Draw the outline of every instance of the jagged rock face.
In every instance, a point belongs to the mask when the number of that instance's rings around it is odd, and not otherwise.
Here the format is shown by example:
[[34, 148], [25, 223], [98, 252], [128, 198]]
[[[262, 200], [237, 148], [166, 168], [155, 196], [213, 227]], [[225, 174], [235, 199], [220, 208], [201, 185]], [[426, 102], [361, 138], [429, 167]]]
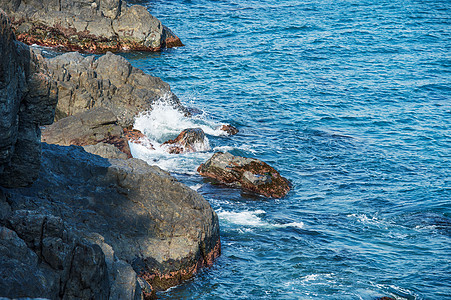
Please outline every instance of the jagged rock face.
[[5, 0], [0, 3], [0, 7], [14, 18], [14, 26], [19, 39], [28, 44], [36, 44], [53, 47], [58, 47], [68, 51], [80, 51], [98, 53], [104, 53], [108, 51], [139, 50], [144, 51], [157, 51], [164, 47], [182, 46], [180, 39], [176, 36], [157, 19], [150, 14], [145, 7], [138, 5], [128, 6], [126, 2], [121, 0]]
[[256, 159], [240, 157], [227, 153], [217, 152], [206, 162], [199, 166], [198, 171], [202, 176], [212, 178], [222, 183], [240, 187], [246, 190], [269, 197], [280, 198], [286, 195], [290, 189], [289, 181], [283, 177], [273, 168], [264, 162]]
[[118, 125], [116, 116], [109, 110], [103, 107], [99, 107], [82, 112], [73, 115], [62, 119], [45, 128], [42, 132], [41, 141], [47, 143], [63, 145], [76, 145], [80, 146], [95, 145], [99, 143], [104, 143], [113, 145], [119, 150], [131, 158], [130, 150], [127, 139], [125, 137], [121, 126]]
[[[71, 299], [75, 298], [94, 299], [108, 299], [110, 286], [104, 254], [99, 246], [79, 237], [73, 230], [67, 228], [61, 219], [47, 213], [21, 209], [15, 210], [11, 209], [8, 218], [8, 228], [0, 225], [0, 295], [12, 298], [27, 297], [45, 297], [51, 299]], [[5, 223], [5, 219], [0, 219], [0, 223]]]
[[[217, 216], [207, 201], [198, 194], [177, 181], [166, 172], [137, 159], [106, 159], [84, 152], [81, 147], [72, 146], [68, 147], [43, 144], [43, 164], [39, 179], [28, 189], [9, 190], [10, 215], [25, 207], [43, 210], [48, 214], [61, 218], [69, 226], [74, 228], [89, 240], [101, 245], [102, 249], [110, 247], [116, 257], [130, 265], [139, 276], [150, 284], [152, 291], [164, 289], [178, 284], [194, 275], [201, 267], [210, 265], [220, 252], [219, 226]], [[39, 199], [35, 199], [32, 195], [40, 195]]]
[[45, 61], [41, 55], [30, 50], [28, 46], [16, 41], [7, 17], [0, 9], [0, 138], [0, 185], [6, 187], [28, 186], [37, 176], [40, 164], [41, 149], [40, 144], [40, 125], [49, 124], [53, 122], [55, 106], [57, 100], [55, 83], [49, 76]]
[[170, 90], [170, 86], [159, 78], [148, 75], [139, 69], [132, 67], [130, 63], [121, 56], [107, 53], [96, 60], [93, 56], [84, 57], [78, 53], [67, 53], [48, 60], [48, 64], [52, 77], [56, 80], [58, 88], [58, 104], [56, 112], [56, 120], [96, 107], [106, 107], [114, 113], [122, 127], [127, 127], [133, 125], [135, 116], [140, 112], [150, 110], [153, 103], [158, 100], [167, 101], [176, 108], [189, 115], [187, 110], [183, 107], [178, 99]]

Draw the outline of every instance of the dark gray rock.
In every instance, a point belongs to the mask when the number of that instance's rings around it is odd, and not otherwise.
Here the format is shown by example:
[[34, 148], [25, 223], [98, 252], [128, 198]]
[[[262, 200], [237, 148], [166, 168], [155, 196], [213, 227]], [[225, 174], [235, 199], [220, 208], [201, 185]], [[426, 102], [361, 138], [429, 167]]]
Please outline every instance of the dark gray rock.
[[108, 51], [125, 51], [129, 50], [156, 51], [164, 47], [182, 46], [180, 39], [176, 36], [157, 19], [150, 14], [144, 6], [138, 5], [127, 6], [127, 2], [120, 0], [5, 0], [0, 2], [0, 8], [5, 10], [13, 19], [16, 33], [19, 39], [28, 44], [36, 44], [53, 47], [58, 47], [68, 51], [81, 51], [97, 53], [104, 53]]
[[96, 151], [102, 151], [106, 155], [110, 154], [118, 158], [118, 155], [107, 148], [103, 147], [102, 144], [111, 144], [126, 155], [126, 157], [132, 157], [130, 151], [127, 139], [125, 137], [121, 126], [118, 125], [116, 116], [108, 109], [103, 107], [98, 107], [64, 118], [45, 128], [42, 132], [41, 140], [47, 143], [63, 145], [76, 145], [81, 146], [101, 144], [95, 148], [87, 148]]
[[2, 219], [0, 222], [7, 223], [10, 228], [0, 227], [0, 253], [0, 284], [0, 295], [12, 298], [25, 297], [44, 297], [52, 299], [71, 299], [75, 298], [96, 299], [107, 299], [109, 295], [109, 280], [103, 252], [100, 247], [81, 238], [72, 230], [66, 227], [61, 218], [40, 211], [19, 209], [14, 211], [9, 219]]
[[101, 142], [94, 145], [91, 145], [83, 146], [83, 149], [87, 152], [96, 155], [98, 155], [104, 158], [128, 159], [128, 155], [121, 151], [116, 147], [114, 145]]
[[[80, 146], [65, 147], [44, 144], [44, 157], [41, 163], [40, 125], [52, 123], [54, 116], [53, 110], [56, 103], [56, 85], [50, 78], [45, 64], [40, 56], [15, 40], [5, 15], [0, 11], [0, 117], [0, 184], [8, 189], [0, 188], [0, 297], [16, 298], [41, 297], [52, 299], [142, 299], [142, 295], [151, 296], [156, 291], [176, 285], [193, 276], [201, 267], [210, 265], [220, 253], [218, 218], [206, 200], [157, 167], [151, 167], [141, 160], [106, 159], [85, 152]], [[96, 128], [114, 124], [118, 118], [113, 103], [122, 103], [109, 79], [98, 79], [92, 66], [97, 64], [93, 58], [81, 59], [79, 55], [74, 54], [55, 60], [68, 67], [57, 74], [66, 80], [57, 87], [62, 94], [76, 93], [81, 100], [67, 105], [70, 109], [82, 111], [96, 106], [91, 100], [104, 104], [67, 123], [83, 134], [82, 125], [95, 132]], [[123, 95], [149, 95], [149, 83], [156, 80], [133, 68], [118, 64], [111, 81], [122, 83]], [[80, 82], [91, 81], [84, 90], [77, 87], [70, 77], [77, 77]], [[138, 110], [147, 108], [151, 101], [146, 97]], [[29, 188], [16, 188], [32, 183], [36, 178], [40, 166], [39, 178]], [[9, 1], [1, 3], [14, 6], [21, 1]], [[88, 71], [77, 73], [78, 64]], [[89, 98], [97, 92], [105, 98]], [[100, 89], [96, 84], [108, 86], [112, 89]], [[113, 114], [104, 108], [112, 105]], [[142, 86], [143, 90], [132, 92]]]
[[269, 197], [280, 198], [286, 195], [290, 189], [289, 181], [283, 177], [273, 168], [264, 162], [257, 159], [240, 157], [227, 153], [217, 152], [206, 162], [199, 166], [198, 171], [202, 176], [212, 178], [222, 183], [240, 187], [246, 190]]
[[30, 185], [37, 176], [40, 164], [40, 125], [53, 123], [55, 105], [57, 100], [55, 83], [49, 76], [46, 64], [41, 55], [30, 50], [28, 46], [16, 41], [7, 16], [0, 10], [0, 116], [0, 173], [0, 186], [11, 187]]
[[[71, 226], [92, 242], [92, 234], [109, 246], [117, 259], [129, 264], [137, 275], [148, 282], [153, 289], [150, 293], [176, 285], [196, 274], [201, 267], [210, 265], [220, 252], [219, 227], [217, 216], [207, 201], [195, 192], [177, 181], [166, 172], [137, 159], [106, 159], [86, 153], [79, 147], [72, 146], [66, 147], [43, 144], [43, 164], [39, 179], [28, 189], [9, 190], [12, 213], [30, 206], [42, 209], [63, 220], [67, 226]], [[30, 248], [40, 244], [39, 234], [33, 231], [28, 236], [21, 234]], [[119, 283], [132, 281], [133, 273], [129, 273], [117, 279]], [[109, 269], [110, 274], [122, 266], [118, 265]], [[39, 195], [39, 200], [34, 199], [32, 195]], [[137, 285], [129, 289], [140, 290]], [[56, 265], [62, 259], [54, 259]], [[49, 240], [48, 244], [52, 246], [53, 240]]]
[[167, 151], [170, 153], [175, 154], [190, 152], [206, 151], [210, 149], [208, 140], [205, 135], [205, 134], [201, 128], [189, 128], [182, 131], [175, 139], [164, 142], [163, 145], [168, 145]]
[[25, 297], [41, 297], [56, 298], [58, 294], [58, 287], [56, 283], [58, 277], [55, 271], [49, 268], [41, 267], [39, 263], [39, 258], [14, 231], [3, 226], [0, 226], [0, 296], [12, 298]]
[[84, 57], [78, 53], [74, 52], [58, 56], [48, 60], [49, 69], [58, 86], [58, 104], [56, 114], [56, 120], [96, 107], [105, 107], [111, 110], [117, 118], [120, 125], [126, 127], [133, 125], [134, 118], [138, 113], [149, 110], [156, 101], [165, 101], [188, 115], [187, 109], [183, 107], [178, 99], [170, 90], [170, 86], [159, 78], [148, 75], [136, 68], [132, 67], [130, 63], [121, 56], [108, 53], [95, 60], [94, 56]]

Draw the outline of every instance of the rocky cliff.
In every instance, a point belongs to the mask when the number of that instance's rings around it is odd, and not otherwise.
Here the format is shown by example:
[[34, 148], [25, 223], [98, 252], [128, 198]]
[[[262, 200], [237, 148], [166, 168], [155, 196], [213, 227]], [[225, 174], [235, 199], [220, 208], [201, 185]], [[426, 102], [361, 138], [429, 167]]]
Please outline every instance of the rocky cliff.
[[159, 99], [163, 99], [185, 113], [189, 113], [180, 103], [179, 99], [171, 91], [170, 86], [159, 78], [145, 74], [142, 70], [135, 68], [124, 58], [111, 52], [96, 59], [93, 55], [85, 57], [78, 53], [74, 52], [64, 54], [48, 60], [48, 66], [51, 75], [57, 83], [58, 95], [58, 104], [56, 112], [56, 120], [96, 107], [105, 107], [111, 110], [117, 117], [121, 125], [125, 127], [133, 124], [135, 115], [141, 112], [151, 109], [152, 104]]
[[[157, 167], [153, 167], [138, 159], [108, 159], [88, 153], [78, 146], [60, 146], [43, 144], [42, 161], [41, 157], [40, 126], [53, 122], [56, 102], [63, 93], [54, 69], [50, 72], [44, 59], [16, 40], [6, 15], [0, 11], [0, 139], [0, 297], [18, 298], [29, 297], [43, 297], [51, 299], [138, 299], [154, 297], [155, 292], [178, 284], [196, 274], [201, 267], [209, 266], [220, 253], [219, 225], [217, 215], [205, 199]], [[107, 127], [118, 120], [113, 110], [101, 105], [92, 111], [84, 112], [91, 117], [83, 115], [74, 116], [75, 120], [88, 125], [97, 118], [96, 109], [102, 113], [101, 123]], [[126, 84], [116, 84], [114, 76], [107, 81], [114, 83], [116, 92]], [[128, 79], [139, 72], [129, 68], [125, 73]], [[140, 72], [133, 80], [146, 80]], [[71, 92], [71, 84], [69, 78], [65, 84]], [[97, 83], [106, 80], [93, 76]], [[61, 76], [71, 72], [64, 69]], [[88, 69], [96, 63], [90, 61]]]
[[138, 5], [129, 6], [125, 1], [119, 0], [1, 0], [0, 8], [6, 11], [13, 19], [14, 28], [19, 40], [29, 44], [36, 44], [53, 47], [68, 51], [78, 51], [98, 53], [104, 53], [108, 51], [126, 51], [130, 50], [155, 51], [168, 47], [182, 46], [180, 39], [175, 35], [157, 19], [150, 14], [145, 7]]
[[[0, 247], [0, 277], [19, 272], [17, 276], [7, 276], [0, 280], [0, 296], [17, 297], [22, 296], [55, 298], [55, 294], [65, 299], [78, 293], [85, 298], [133, 299], [140, 296], [139, 288], [145, 291], [144, 296], [151, 297], [155, 291], [167, 289], [193, 276], [203, 267], [209, 266], [220, 253], [220, 244], [218, 219], [208, 202], [195, 192], [177, 181], [167, 173], [138, 159], [107, 159], [87, 153], [80, 147], [73, 146], [67, 147], [43, 144], [43, 161], [39, 179], [29, 188], [5, 190], [0, 203], [2, 210], [0, 223], [11, 240], [9, 247], [20, 244], [30, 261], [18, 264], [19, 257], [5, 258], [4, 248]], [[21, 294], [10, 289], [10, 293], [5, 295], [1, 291], [12, 285], [21, 285], [23, 291], [28, 284], [21, 273], [28, 273], [33, 287], [30, 292]], [[117, 298], [112, 296], [113, 291], [128, 295]], [[127, 279], [126, 284], [122, 282], [124, 278], [118, 279], [119, 274]], [[40, 277], [45, 278], [44, 282], [39, 282]], [[6, 253], [16, 252], [7, 249]]]
[[0, 9], [0, 138], [0, 185], [8, 187], [26, 186], [32, 183], [37, 177], [41, 160], [40, 139], [40, 125], [51, 124], [53, 120], [57, 96], [56, 84], [51, 78], [44, 60], [41, 55], [30, 50], [28, 46], [16, 41], [11, 29], [11, 25], [6, 15]]

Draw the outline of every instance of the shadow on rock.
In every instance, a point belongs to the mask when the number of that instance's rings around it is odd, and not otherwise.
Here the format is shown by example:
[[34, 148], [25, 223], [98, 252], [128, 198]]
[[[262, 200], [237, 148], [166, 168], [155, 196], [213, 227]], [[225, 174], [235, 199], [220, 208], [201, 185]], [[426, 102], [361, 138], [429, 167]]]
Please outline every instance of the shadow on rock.
[[[9, 224], [15, 232], [20, 232], [19, 237], [27, 241], [27, 236], [39, 238], [42, 234], [31, 230], [40, 226], [28, 226], [22, 232], [15, 227], [14, 216], [24, 211], [46, 216], [35, 222], [41, 224], [50, 218], [56, 218], [79, 237], [101, 247], [106, 256], [111, 255], [108, 272], [114, 272], [112, 264], [116, 259], [131, 267], [136, 274], [147, 281], [152, 288], [151, 294], [178, 284], [196, 274], [200, 268], [209, 266], [220, 253], [219, 225], [217, 216], [207, 201], [190, 189], [177, 181], [166, 172], [137, 159], [107, 159], [84, 152], [82, 148], [74, 146], [67, 147], [43, 144], [43, 162], [39, 179], [29, 188], [24, 189], [6, 190], [6, 203], [9, 213], [2, 218], [2, 224]], [[52, 276], [61, 279], [67, 268], [49, 265], [56, 270]], [[41, 241], [32, 241], [33, 249], [41, 249]], [[56, 244], [49, 255], [55, 255], [52, 251], [58, 249]]]

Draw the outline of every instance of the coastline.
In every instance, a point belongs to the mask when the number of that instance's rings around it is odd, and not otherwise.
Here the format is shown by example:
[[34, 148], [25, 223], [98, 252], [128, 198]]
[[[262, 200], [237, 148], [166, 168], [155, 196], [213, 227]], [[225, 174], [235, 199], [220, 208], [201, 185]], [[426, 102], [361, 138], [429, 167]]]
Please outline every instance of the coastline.
[[[2, 54], [4, 61], [3, 71], [11, 77], [5, 81], [11, 85], [27, 85], [31, 93], [15, 96], [12, 103], [6, 103], [6, 112], [14, 118], [15, 111], [30, 101], [34, 103], [33, 110], [20, 117], [19, 129], [24, 120], [40, 126], [52, 123], [57, 99], [56, 120], [65, 121], [67, 117], [80, 115], [81, 124], [91, 124], [86, 129], [88, 140], [83, 141], [78, 137], [69, 141], [66, 145], [85, 145], [114, 146], [107, 151], [89, 148], [91, 152], [109, 157], [99, 159], [79, 148], [44, 145], [44, 157], [41, 165], [40, 131], [34, 131], [31, 145], [28, 132], [17, 131], [17, 124], [6, 124], [12, 133], [11, 145], [1, 166], [1, 205], [2, 251], [16, 252], [17, 243], [31, 260], [26, 266], [29, 279], [26, 283], [21, 276], [24, 271], [14, 256], [1, 256], [2, 273], [16, 274], [1, 281], [1, 296], [13, 298], [25, 296], [54, 298], [61, 297], [140, 299], [155, 298], [155, 292], [176, 285], [194, 276], [200, 269], [211, 266], [221, 251], [218, 219], [208, 202], [195, 192], [178, 182], [167, 173], [138, 159], [122, 158], [116, 147], [130, 156], [130, 151], [121, 146], [128, 143], [123, 129], [129, 128], [138, 109], [145, 111], [150, 109], [152, 101], [163, 98], [182, 111], [186, 111], [175, 96], [164, 96], [171, 93], [168, 85], [132, 67], [123, 58], [110, 54], [105, 56], [105, 63], [99, 62], [99, 69], [91, 73], [107, 76], [98, 83], [110, 82], [101, 96], [88, 79], [86, 88], [98, 97], [85, 107], [76, 105], [78, 111], [71, 108], [72, 99], [65, 105], [62, 100], [67, 93], [66, 69], [92, 65], [94, 60], [70, 54], [60, 62], [56, 56], [53, 68], [40, 54], [36, 54], [26, 46], [16, 42], [11, 27], [6, 15], [1, 12], [2, 42], [10, 51]], [[114, 95], [122, 99], [121, 91], [137, 90], [138, 94], [130, 96], [139, 99], [147, 87], [150, 96], [144, 96], [144, 102], [121, 107]], [[15, 46], [36, 56], [33, 60], [37, 67], [28, 72], [28, 61], [19, 61], [15, 53]], [[99, 118], [97, 112], [83, 116], [84, 111], [90, 112], [94, 103], [103, 107], [105, 117]], [[128, 218], [119, 217], [114, 211], [119, 203], [124, 206], [120, 213], [127, 211]], [[34, 171], [28, 167], [28, 151], [33, 151]], [[36, 120], [36, 108], [43, 113], [43, 121]], [[182, 45], [170, 35], [168, 42], [175, 46]], [[47, 279], [40, 284], [32, 278], [43, 276]], [[10, 68], [13, 61], [18, 61], [19, 69]], [[148, 51], [161, 50], [158, 46], [144, 49]], [[132, 226], [121, 227], [127, 218]], [[116, 272], [123, 273], [124, 279], [116, 278]], [[86, 186], [87, 181], [93, 184], [92, 191]], [[77, 255], [80, 248], [91, 249]], [[101, 260], [94, 266], [88, 260]], [[17, 228], [19, 219], [26, 226]], [[77, 269], [73, 269], [71, 261], [78, 264]], [[123, 285], [120, 281], [126, 279], [130, 284]], [[118, 225], [116, 238], [112, 230]], [[104, 105], [100, 100], [110, 96]], [[104, 124], [102, 131], [98, 132], [99, 124]], [[105, 228], [98, 222], [111, 224]], [[125, 237], [126, 232], [131, 235], [128, 242]], [[109, 194], [109, 201], [105, 201], [105, 193]], [[64, 126], [59, 129], [66, 136]], [[74, 126], [73, 119], [67, 125]], [[119, 72], [125, 66], [125, 73]], [[136, 242], [136, 248], [130, 246]]]

